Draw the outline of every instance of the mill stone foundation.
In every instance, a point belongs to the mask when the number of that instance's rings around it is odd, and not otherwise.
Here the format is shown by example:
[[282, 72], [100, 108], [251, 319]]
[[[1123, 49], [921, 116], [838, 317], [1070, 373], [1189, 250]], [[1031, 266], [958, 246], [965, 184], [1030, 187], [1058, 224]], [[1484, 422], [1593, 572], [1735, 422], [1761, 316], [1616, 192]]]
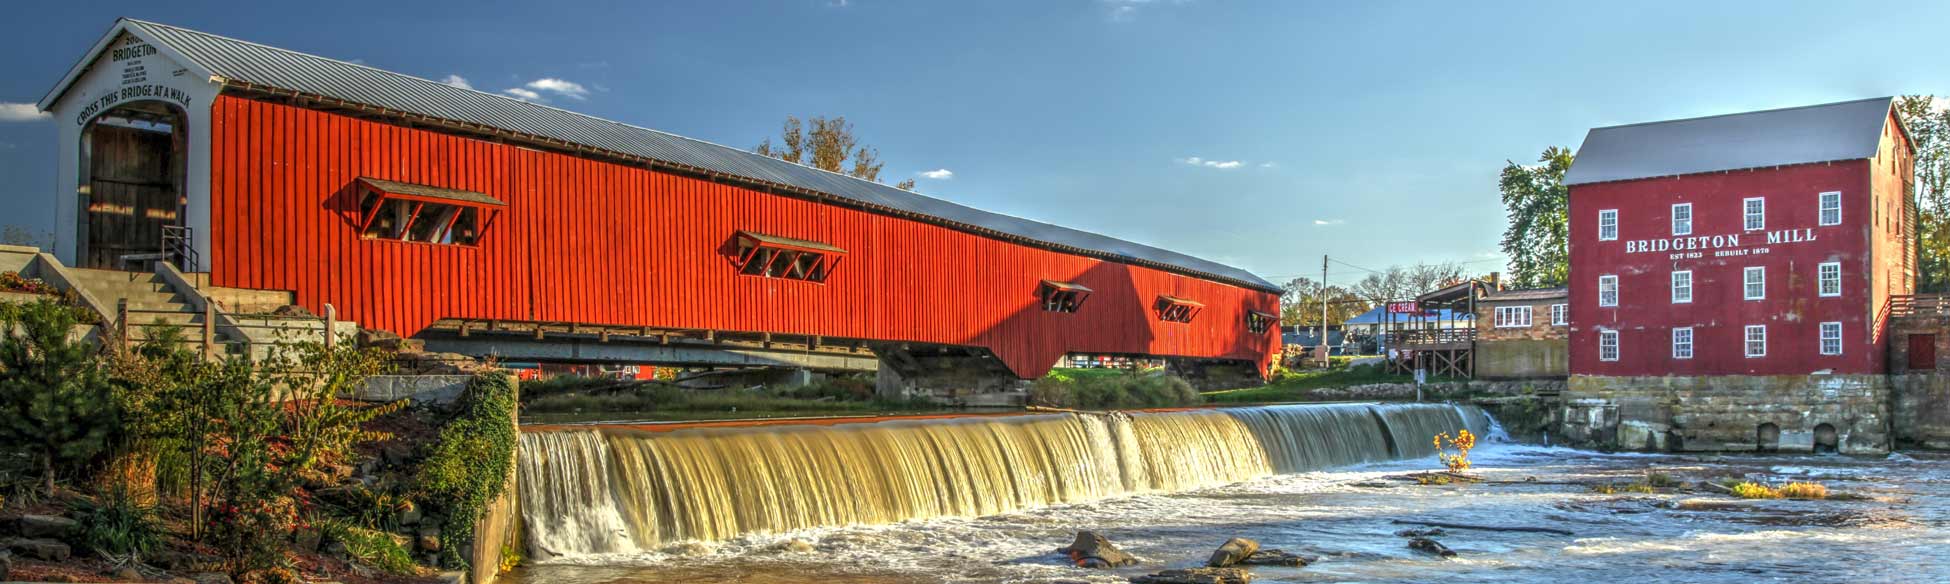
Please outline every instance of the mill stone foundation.
[[1891, 378], [1883, 375], [1783, 375], [1779, 376], [1624, 377], [1572, 376], [1563, 395], [1562, 431], [1565, 439], [1575, 444], [1618, 449], [1687, 452], [1811, 452], [1832, 451], [1848, 454], [1887, 453], [1891, 447]]

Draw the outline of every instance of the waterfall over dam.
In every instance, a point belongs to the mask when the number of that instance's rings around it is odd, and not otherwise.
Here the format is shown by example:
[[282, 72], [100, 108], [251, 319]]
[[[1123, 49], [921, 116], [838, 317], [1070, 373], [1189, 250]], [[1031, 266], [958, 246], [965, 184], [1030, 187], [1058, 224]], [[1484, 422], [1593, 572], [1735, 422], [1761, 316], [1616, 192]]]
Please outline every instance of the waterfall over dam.
[[966, 417], [822, 425], [807, 424], [655, 431], [629, 426], [594, 426], [523, 433], [519, 466], [520, 504], [531, 553], [539, 558], [639, 551], [682, 540], [723, 540], [747, 533], [862, 524], [881, 524], [919, 518], [990, 515], [1034, 507], [1145, 493], [1165, 493], [1217, 486], [1265, 476], [1375, 461], [1432, 456], [1434, 434], [1465, 429], [1485, 435], [1490, 419], [1475, 407], [1440, 404], [1321, 404], [1124, 413], [1101, 415], [1053, 414]]

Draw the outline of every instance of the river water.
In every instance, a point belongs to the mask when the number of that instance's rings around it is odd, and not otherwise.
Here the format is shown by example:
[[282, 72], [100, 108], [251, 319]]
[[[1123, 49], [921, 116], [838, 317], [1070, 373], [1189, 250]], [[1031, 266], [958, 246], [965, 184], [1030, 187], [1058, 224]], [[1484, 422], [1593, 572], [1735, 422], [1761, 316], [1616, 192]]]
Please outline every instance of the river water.
[[[1950, 455], [1907, 452], [1873, 459], [1832, 456], [1693, 456], [1613, 454], [1516, 444], [1484, 443], [1473, 456], [1485, 484], [1426, 486], [1390, 478], [1438, 466], [1433, 456], [1267, 476], [1181, 492], [1116, 495], [1084, 502], [1043, 505], [977, 517], [920, 519], [875, 526], [815, 527], [735, 535], [712, 542], [678, 539], [625, 551], [559, 554], [511, 573], [511, 581], [540, 583], [679, 582], [1114, 582], [1164, 569], [1198, 565], [1225, 539], [1236, 536], [1320, 559], [1305, 568], [1254, 567], [1258, 582], [1570, 582], [1595, 578], [1667, 582], [1950, 582]], [[1581, 482], [1636, 482], [1653, 470], [1689, 481], [1740, 475], [1763, 480], [1812, 480], [1864, 500], [1743, 501], [1707, 492], [1598, 494]], [[1452, 530], [1440, 539], [1460, 556], [1446, 560], [1409, 551], [1396, 520], [1559, 528], [1574, 535]], [[1095, 530], [1146, 561], [1138, 566], [1108, 571], [1073, 568], [1054, 551], [1080, 530]], [[552, 518], [531, 515], [531, 527]]]

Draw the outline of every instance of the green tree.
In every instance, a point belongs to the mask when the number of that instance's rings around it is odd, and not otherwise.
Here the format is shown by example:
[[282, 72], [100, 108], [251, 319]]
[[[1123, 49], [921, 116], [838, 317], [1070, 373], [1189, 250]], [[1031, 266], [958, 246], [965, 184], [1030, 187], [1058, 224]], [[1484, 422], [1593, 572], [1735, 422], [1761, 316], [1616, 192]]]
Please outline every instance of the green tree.
[[6, 310], [0, 321], [0, 375], [0, 446], [35, 454], [39, 460], [44, 488], [52, 495], [58, 470], [89, 462], [106, 449], [119, 426], [120, 412], [114, 386], [89, 344], [70, 338], [77, 320], [71, 307], [52, 300], [42, 300]]
[[1322, 302], [1327, 304], [1327, 315], [1330, 325], [1337, 325], [1368, 310], [1372, 306], [1366, 300], [1345, 288], [1334, 286], [1321, 287], [1319, 283], [1305, 277], [1298, 277], [1289, 281], [1283, 286], [1282, 305], [1282, 324], [1288, 326], [1299, 326], [1306, 327], [1319, 326], [1322, 314]]
[[1543, 152], [1535, 166], [1526, 166], [1509, 161], [1501, 173], [1499, 187], [1510, 220], [1500, 246], [1508, 258], [1513, 284], [1523, 288], [1562, 286], [1568, 281], [1568, 188], [1562, 184], [1563, 176], [1573, 162], [1573, 153], [1566, 148], [1553, 146]]
[[[854, 133], [853, 125], [842, 116], [831, 117], [815, 116], [803, 122], [796, 116], [788, 116], [782, 127], [779, 145], [774, 145], [771, 138], [767, 138], [752, 150], [758, 154], [880, 183], [880, 174], [884, 165], [876, 148], [862, 145]], [[913, 190], [916, 181], [909, 179], [896, 184], [897, 189]]]
[[1925, 95], [1909, 95], [1897, 99], [1896, 109], [1909, 133], [1915, 148], [1914, 171], [1910, 191], [1918, 210], [1918, 291], [1939, 292], [1950, 291], [1950, 99], [1938, 99]]

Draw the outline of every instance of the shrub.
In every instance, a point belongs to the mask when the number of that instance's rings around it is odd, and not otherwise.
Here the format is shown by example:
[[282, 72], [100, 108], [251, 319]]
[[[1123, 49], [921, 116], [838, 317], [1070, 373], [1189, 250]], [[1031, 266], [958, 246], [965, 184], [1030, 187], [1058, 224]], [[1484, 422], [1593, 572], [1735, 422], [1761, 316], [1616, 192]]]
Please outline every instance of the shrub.
[[1655, 471], [1647, 473], [1645, 482], [1647, 485], [1658, 488], [1672, 488], [1678, 486], [1679, 482], [1669, 474]]
[[387, 533], [354, 525], [340, 520], [327, 519], [318, 521], [321, 537], [341, 543], [348, 557], [364, 565], [395, 575], [410, 575], [416, 573], [418, 569], [408, 549], [391, 535]]
[[464, 568], [467, 564], [460, 554], [461, 544], [471, 540], [475, 524], [491, 502], [503, 492], [510, 474], [518, 435], [512, 416], [516, 405], [515, 387], [505, 374], [491, 373], [477, 376], [471, 380], [457, 404], [458, 410], [451, 421], [444, 426], [419, 470], [416, 482], [424, 502], [443, 508], [446, 519], [442, 526], [441, 565], [451, 568]]
[[1778, 489], [1777, 493], [1782, 497], [1793, 499], [1825, 499], [1828, 495], [1827, 489], [1819, 483], [1805, 482], [1790, 482]]
[[103, 453], [113, 438], [121, 417], [114, 387], [91, 346], [69, 338], [77, 320], [67, 306], [49, 299], [20, 305], [0, 315], [0, 410], [9, 413], [0, 417], [0, 449], [14, 449], [36, 454], [44, 490], [52, 494], [58, 469], [78, 467]]
[[1730, 486], [1733, 495], [1748, 499], [1777, 499], [1782, 497], [1781, 493], [1775, 489], [1759, 483], [1748, 481], [1741, 481]]
[[1106, 369], [1102, 370], [1058, 370], [1032, 384], [1030, 391], [1031, 401], [1039, 405], [1058, 407], [1101, 409], [1184, 406], [1200, 404], [1202, 396], [1183, 379], [1175, 376], [1159, 374]]
[[1590, 491], [1597, 494], [1611, 495], [1617, 493], [1617, 488], [1615, 484], [1611, 483], [1605, 483], [1601, 484], [1594, 484], [1589, 487]]
[[128, 493], [118, 489], [104, 494], [97, 500], [78, 500], [73, 509], [78, 528], [79, 543], [101, 555], [130, 556], [140, 558], [149, 555], [159, 548], [165, 534], [153, 508], [142, 504]]
[[[1437, 434], [1433, 440], [1439, 459], [1451, 473], [1459, 473], [1467, 471], [1471, 466], [1468, 456], [1476, 441], [1476, 437], [1468, 429], [1461, 429], [1453, 439], [1445, 432]], [[1451, 455], [1450, 450], [1456, 451]]]
[[1624, 490], [1630, 493], [1651, 494], [1656, 492], [1655, 488], [1651, 485], [1647, 483], [1632, 483], [1634, 484], [1627, 485]]

